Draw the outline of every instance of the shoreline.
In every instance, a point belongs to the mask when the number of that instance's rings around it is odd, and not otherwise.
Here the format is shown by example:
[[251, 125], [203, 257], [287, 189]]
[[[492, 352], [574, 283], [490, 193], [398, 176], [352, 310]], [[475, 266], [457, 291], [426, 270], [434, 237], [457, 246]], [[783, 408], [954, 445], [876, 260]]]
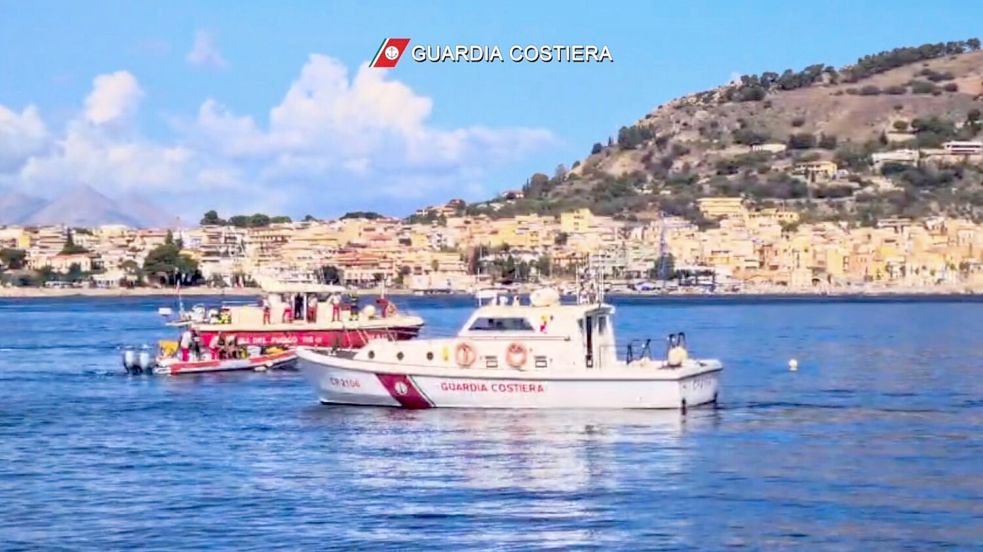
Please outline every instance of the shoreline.
[[[693, 290], [687, 290], [665, 293], [654, 291], [627, 291], [607, 292], [610, 296], [633, 297], [690, 298], [743, 297], [813, 297], [817, 298], [914, 296], [923, 297], [951, 297], [956, 296], [977, 297], [983, 295], [983, 290], [962, 286], [940, 286], [933, 288], [887, 287], [824, 289], [816, 290], [772, 287], [730, 291], [712, 292]], [[123, 288], [111, 289], [89, 288], [71, 288], [67, 289], [41, 288], [0, 287], [0, 299], [23, 299], [80, 297], [93, 298], [152, 297], [178, 296], [176, 290], [169, 288]], [[258, 297], [261, 293], [260, 288], [223, 288], [192, 287], [181, 289], [181, 297]], [[418, 294], [411, 290], [387, 289], [386, 294], [398, 297], [414, 296], [425, 297], [471, 297], [468, 292], [450, 293]], [[379, 295], [381, 290], [377, 288], [359, 291], [359, 295]], [[525, 294], [527, 289], [519, 292]]]

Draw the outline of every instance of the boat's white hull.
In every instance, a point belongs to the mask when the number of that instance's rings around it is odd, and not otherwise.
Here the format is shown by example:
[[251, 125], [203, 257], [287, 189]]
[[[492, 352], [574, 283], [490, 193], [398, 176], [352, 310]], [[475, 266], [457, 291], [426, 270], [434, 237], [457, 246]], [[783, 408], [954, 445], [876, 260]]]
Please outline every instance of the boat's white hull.
[[256, 371], [287, 368], [293, 366], [296, 361], [296, 352], [289, 350], [241, 359], [217, 359], [197, 361], [182, 361], [175, 359], [167, 359], [159, 362], [152, 372], [159, 375], [172, 375], [236, 371]]
[[714, 403], [718, 400], [720, 363], [695, 364], [687, 369], [656, 370], [628, 374], [624, 371], [571, 374], [540, 374], [526, 371], [496, 370], [454, 370], [439, 374], [407, 366], [404, 370], [388, 365], [375, 366], [345, 358], [336, 358], [310, 350], [299, 351], [298, 366], [312, 382], [322, 403], [417, 408], [449, 407], [465, 408], [588, 408], [678, 409]]

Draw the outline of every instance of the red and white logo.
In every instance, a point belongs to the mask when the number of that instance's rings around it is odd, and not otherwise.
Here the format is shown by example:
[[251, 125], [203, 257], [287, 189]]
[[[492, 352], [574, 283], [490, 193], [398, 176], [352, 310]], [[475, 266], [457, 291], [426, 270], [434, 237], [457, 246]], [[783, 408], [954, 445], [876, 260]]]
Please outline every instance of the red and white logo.
[[380, 68], [394, 68], [403, 54], [410, 41], [410, 38], [385, 38], [382, 42], [369, 67]]

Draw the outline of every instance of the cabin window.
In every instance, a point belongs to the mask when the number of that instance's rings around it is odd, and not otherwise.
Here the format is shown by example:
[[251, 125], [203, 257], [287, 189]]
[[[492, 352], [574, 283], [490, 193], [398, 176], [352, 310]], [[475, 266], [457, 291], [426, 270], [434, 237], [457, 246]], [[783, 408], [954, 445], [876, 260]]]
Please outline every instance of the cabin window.
[[607, 316], [598, 317], [598, 334], [603, 336], [606, 332], [607, 326]]
[[482, 317], [475, 320], [469, 329], [471, 331], [533, 331], [531, 324], [524, 318], [509, 318], [487, 317]]

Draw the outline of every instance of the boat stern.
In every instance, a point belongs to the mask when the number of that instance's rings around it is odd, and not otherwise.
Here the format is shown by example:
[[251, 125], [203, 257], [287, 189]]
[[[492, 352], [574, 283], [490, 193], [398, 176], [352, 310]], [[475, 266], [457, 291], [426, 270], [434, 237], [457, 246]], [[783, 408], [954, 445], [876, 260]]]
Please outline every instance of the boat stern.
[[718, 360], [710, 359], [706, 360], [693, 360], [687, 361], [688, 366], [681, 368], [688, 372], [678, 380], [679, 406], [682, 409], [708, 404], [716, 404], [720, 398], [720, 378], [723, 368], [722, 363]]

